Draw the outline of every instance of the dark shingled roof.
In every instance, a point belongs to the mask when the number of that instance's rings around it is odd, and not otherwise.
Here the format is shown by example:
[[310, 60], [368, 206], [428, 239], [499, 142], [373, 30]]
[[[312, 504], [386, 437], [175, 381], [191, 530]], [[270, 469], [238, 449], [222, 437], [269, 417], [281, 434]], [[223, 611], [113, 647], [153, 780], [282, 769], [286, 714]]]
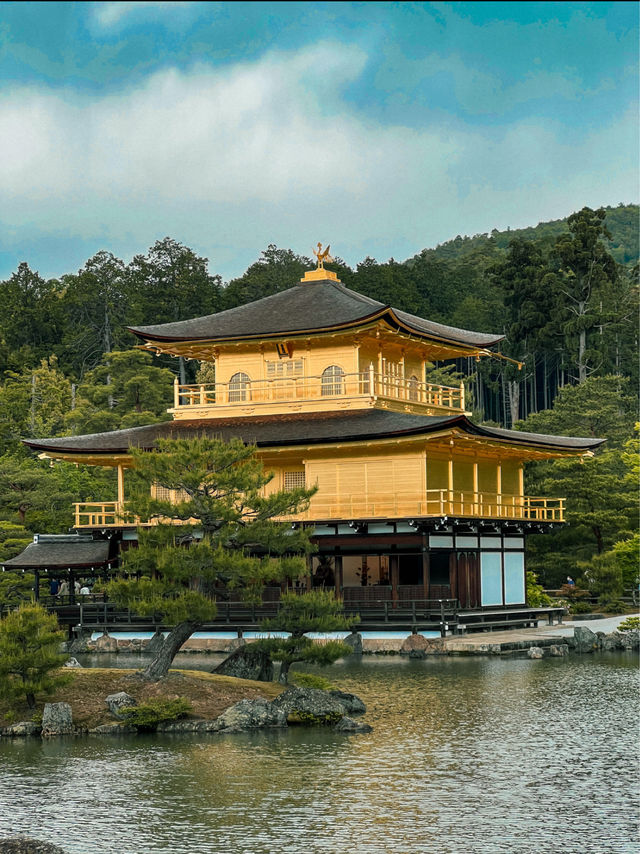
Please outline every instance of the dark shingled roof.
[[128, 328], [140, 338], [158, 341], [231, 340], [306, 332], [347, 327], [383, 317], [395, 328], [404, 328], [421, 336], [474, 347], [487, 347], [500, 341], [504, 336], [463, 330], [429, 321], [391, 307], [347, 288], [342, 283], [330, 280], [302, 283], [283, 291], [244, 305], [208, 316], [177, 322]]
[[85, 567], [101, 566], [109, 562], [109, 542], [89, 539], [85, 537], [69, 535], [38, 535], [38, 541], [28, 545], [22, 553], [15, 557], [4, 561], [2, 565], [10, 569], [44, 569], [54, 567], [60, 568]]
[[373, 409], [348, 412], [260, 416], [212, 419], [168, 421], [146, 426], [81, 436], [22, 440], [33, 450], [53, 454], [57, 453], [104, 454], [126, 453], [130, 446], [151, 449], [159, 438], [191, 438], [203, 435], [220, 438], [226, 441], [234, 437], [263, 448], [379, 439], [391, 437], [428, 434], [438, 430], [455, 427], [470, 435], [493, 438], [503, 441], [560, 450], [588, 450], [601, 444], [605, 440], [543, 435], [476, 425], [464, 415], [444, 416], [427, 416]]

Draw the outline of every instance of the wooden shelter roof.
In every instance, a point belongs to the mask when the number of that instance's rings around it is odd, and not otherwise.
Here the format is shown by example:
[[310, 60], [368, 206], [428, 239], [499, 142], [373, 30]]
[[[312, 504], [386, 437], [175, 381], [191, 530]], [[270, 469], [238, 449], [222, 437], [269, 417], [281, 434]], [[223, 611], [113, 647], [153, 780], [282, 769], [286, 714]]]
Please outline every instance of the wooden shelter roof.
[[109, 562], [109, 542], [105, 540], [96, 540], [80, 535], [45, 535], [39, 534], [36, 541], [30, 544], [18, 555], [3, 562], [3, 568], [14, 569], [80, 568], [102, 567]]

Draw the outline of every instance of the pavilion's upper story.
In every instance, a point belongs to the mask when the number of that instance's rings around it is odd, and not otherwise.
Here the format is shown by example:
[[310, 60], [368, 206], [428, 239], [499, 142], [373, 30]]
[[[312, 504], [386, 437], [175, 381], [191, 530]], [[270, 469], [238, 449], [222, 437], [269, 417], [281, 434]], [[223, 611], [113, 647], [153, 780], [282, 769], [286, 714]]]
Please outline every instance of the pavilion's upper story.
[[239, 307], [208, 316], [178, 322], [130, 328], [149, 351], [203, 361], [212, 364], [210, 381], [189, 385], [175, 383], [173, 419], [256, 416], [295, 412], [303, 413], [378, 408], [428, 415], [460, 414], [465, 411], [464, 386], [444, 386], [428, 382], [428, 366], [435, 361], [488, 354], [488, 348], [502, 339], [501, 335], [479, 333], [438, 324], [407, 313], [346, 288], [331, 271], [318, 268], [289, 289]]

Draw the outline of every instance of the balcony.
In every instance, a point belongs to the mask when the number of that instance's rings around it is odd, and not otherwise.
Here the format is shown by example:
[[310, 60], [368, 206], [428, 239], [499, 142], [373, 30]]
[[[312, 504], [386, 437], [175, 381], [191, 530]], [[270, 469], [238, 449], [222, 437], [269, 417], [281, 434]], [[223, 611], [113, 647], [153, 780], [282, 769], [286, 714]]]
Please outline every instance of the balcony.
[[[420, 494], [350, 496], [328, 499], [318, 495], [313, 498], [309, 510], [290, 518], [301, 521], [405, 518], [458, 517], [478, 519], [530, 521], [564, 523], [565, 499], [502, 494], [432, 489]], [[158, 524], [158, 520], [143, 523], [136, 517], [127, 516], [122, 506], [116, 502], [75, 503], [75, 528], [108, 528]]]
[[226, 383], [183, 385], [176, 381], [174, 385], [174, 414], [176, 418], [196, 417], [213, 409], [217, 417], [224, 408], [227, 414], [234, 409], [268, 414], [280, 411], [304, 410], [314, 411], [338, 408], [362, 408], [374, 405], [378, 400], [385, 406], [396, 409], [400, 408], [427, 414], [462, 413], [465, 409], [464, 386], [448, 387], [371, 371], [328, 376], [304, 376]]

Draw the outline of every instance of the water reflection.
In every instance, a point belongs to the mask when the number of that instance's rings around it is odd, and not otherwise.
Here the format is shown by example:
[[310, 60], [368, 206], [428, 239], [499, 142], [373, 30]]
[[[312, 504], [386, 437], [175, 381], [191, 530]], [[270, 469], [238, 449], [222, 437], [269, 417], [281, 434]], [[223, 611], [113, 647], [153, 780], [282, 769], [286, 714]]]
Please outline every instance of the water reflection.
[[336, 664], [330, 675], [341, 687], [359, 693], [368, 704], [373, 734], [348, 738], [328, 731], [293, 730], [208, 738], [170, 736], [115, 740], [97, 737], [51, 741], [22, 740], [0, 744], [3, 784], [0, 790], [0, 831], [28, 832], [62, 845], [69, 853], [104, 854], [117, 850], [139, 854], [208, 854], [225, 850], [255, 854], [346, 851], [379, 854], [478, 852], [527, 854], [544, 848], [574, 852], [636, 852], [637, 756], [636, 725], [637, 671], [632, 656], [610, 656], [565, 660], [430, 659], [421, 661], [392, 658]]

